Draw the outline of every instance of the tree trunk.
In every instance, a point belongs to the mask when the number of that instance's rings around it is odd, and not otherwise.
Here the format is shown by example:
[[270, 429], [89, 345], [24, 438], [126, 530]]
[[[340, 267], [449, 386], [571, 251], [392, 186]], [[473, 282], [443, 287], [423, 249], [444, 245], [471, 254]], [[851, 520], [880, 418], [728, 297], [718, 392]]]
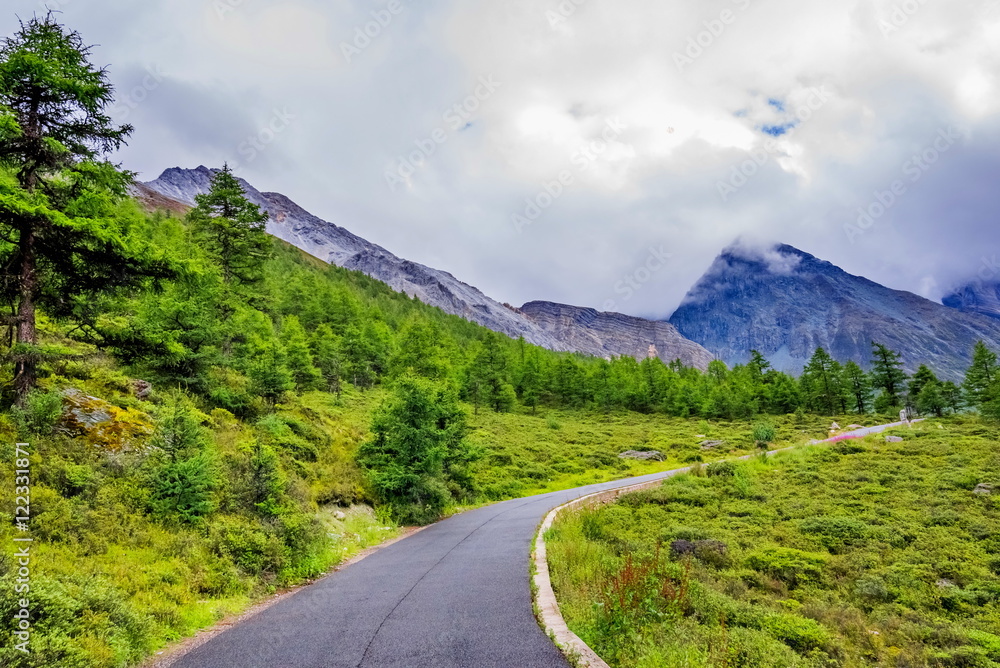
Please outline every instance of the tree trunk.
[[[38, 288], [37, 265], [35, 251], [35, 232], [29, 228], [22, 230], [20, 241], [21, 264], [19, 281], [20, 301], [18, 306], [16, 331], [18, 344], [32, 346], [37, 345], [36, 312], [35, 298]], [[14, 387], [18, 404], [23, 406], [28, 395], [35, 386], [37, 378], [37, 360], [33, 351], [20, 350], [15, 358]]]

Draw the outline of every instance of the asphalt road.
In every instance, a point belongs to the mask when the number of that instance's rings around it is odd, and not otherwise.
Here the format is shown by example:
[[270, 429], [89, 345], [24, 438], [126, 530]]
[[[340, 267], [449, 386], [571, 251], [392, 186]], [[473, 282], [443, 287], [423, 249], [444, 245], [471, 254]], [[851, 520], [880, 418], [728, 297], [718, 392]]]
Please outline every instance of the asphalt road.
[[177, 668], [567, 668], [568, 664], [534, 619], [529, 582], [529, 559], [534, 531], [549, 510], [568, 501], [590, 493], [665, 477], [671, 473], [662, 473], [508, 501], [460, 514], [423, 530], [305, 588], [199, 646], [172, 664]]
[[[529, 559], [534, 531], [550, 509], [584, 495], [675, 475], [677, 470], [503, 502], [454, 516], [381, 550], [363, 560], [305, 588], [199, 646], [172, 664], [176, 668], [567, 668], [569, 664], [539, 627], [533, 615], [529, 581]], [[861, 437], [902, 423], [853, 431], [833, 439]]]

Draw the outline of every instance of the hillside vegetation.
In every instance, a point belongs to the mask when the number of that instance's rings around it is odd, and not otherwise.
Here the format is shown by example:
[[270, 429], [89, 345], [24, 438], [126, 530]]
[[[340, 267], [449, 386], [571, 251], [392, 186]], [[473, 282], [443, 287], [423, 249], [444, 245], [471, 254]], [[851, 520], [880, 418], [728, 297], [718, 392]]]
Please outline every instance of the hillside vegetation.
[[813, 446], [749, 462], [711, 464], [665, 482], [659, 488], [628, 494], [612, 505], [561, 515], [546, 537], [554, 587], [568, 625], [614, 667], [692, 666], [788, 667], [797, 666], [974, 666], [986, 668], [1000, 665], [1000, 501], [985, 485], [1000, 489], [1000, 430], [975, 419], [951, 419], [894, 431], [903, 441], [890, 443], [881, 435], [825, 446]]

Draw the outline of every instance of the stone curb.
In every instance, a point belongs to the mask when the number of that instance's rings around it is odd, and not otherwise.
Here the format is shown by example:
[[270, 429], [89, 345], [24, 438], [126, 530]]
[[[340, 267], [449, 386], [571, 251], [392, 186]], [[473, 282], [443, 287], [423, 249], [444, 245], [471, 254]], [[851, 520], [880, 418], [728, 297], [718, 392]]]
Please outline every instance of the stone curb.
[[567, 657], [571, 664], [579, 668], [611, 668], [588, 645], [569, 629], [559, 609], [551, 583], [544, 535], [562, 511], [574, 509], [583, 506], [607, 503], [617, 499], [620, 495], [660, 485], [667, 478], [689, 471], [690, 467], [666, 472], [661, 478], [629, 486], [598, 492], [575, 499], [550, 511], [543, 520], [536, 534], [532, 556], [534, 568], [535, 599], [540, 623], [547, 634]]

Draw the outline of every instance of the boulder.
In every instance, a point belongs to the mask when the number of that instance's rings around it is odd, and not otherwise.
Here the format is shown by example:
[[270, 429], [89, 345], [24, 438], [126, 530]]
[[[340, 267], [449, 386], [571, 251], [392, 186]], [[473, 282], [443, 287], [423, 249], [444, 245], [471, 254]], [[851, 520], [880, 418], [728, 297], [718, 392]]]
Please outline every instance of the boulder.
[[841, 428], [839, 424], [835, 422], [834, 421], [831, 425], [830, 430], [833, 431], [839, 431]]
[[660, 451], [641, 451], [629, 450], [619, 454], [618, 457], [624, 459], [663, 461], [666, 459]]
[[700, 443], [701, 448], [704, 450], [713, 449], [721, 446], [725, 444], [725, 441], [719, 440], [705, 440]]
[[152, 384], [146, 380], [135, 379], [130, 382], [130, 388], [134, 397], [140, 400], [144, 400], [148, 398], [152, 391]]
[[990, 483], [979, 483], [973, 491], [974, 494], [986, 496], [994, 494], [997, 485]]
[[148, 415], [133, 409], [123, 409], [99, 398], [87, 395], [78, 389], [70, 388], [62, 392], [65, 409], [60, 422], [60, 430], [65, 433], [81, 437], [90, 444], [112, 452], [125, 452], [142, 449], [155, 429]]
[[889, 435], [891, 436], [886, 436], [886, 442], [891, 443], [896, 443], [903, 442], [904, 439], [902, 437]]

